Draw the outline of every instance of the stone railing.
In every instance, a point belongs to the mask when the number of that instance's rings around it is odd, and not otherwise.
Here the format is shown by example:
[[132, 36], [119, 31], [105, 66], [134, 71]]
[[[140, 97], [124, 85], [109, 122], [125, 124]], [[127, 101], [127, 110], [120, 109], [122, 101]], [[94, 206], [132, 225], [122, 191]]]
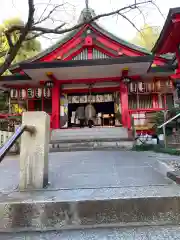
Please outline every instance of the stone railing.
[[2, 161], [4, 157], [14, 144], [19, 138], [21, 135], [20, 158], [20, 181], [19, 186], [20, 190], [33, 189], [40, 189], [44, 187], [48, 184], [48, 160], [50, 131], [50, 119], [49, 115], [44, 112], [24, 112], [22, 116], [22, 125], [16, 129], [15, 133], [9, 138], [8, 134], [8, 140], [0, 149], [0, 161]]

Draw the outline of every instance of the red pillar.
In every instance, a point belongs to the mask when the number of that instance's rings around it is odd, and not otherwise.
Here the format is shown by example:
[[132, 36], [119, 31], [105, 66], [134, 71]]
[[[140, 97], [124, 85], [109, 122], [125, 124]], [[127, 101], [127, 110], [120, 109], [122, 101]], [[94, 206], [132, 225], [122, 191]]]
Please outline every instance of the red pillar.
[[128, 89], [126, 85], [122, 82], [120, 82], [120, 94], [121, 110], [122, 120], [122, 124], [124, 127], [128, 127], [129, 129], [130, 125], [129, 127], [130, 123], [130, 118], [128, 110]]
[[52, 89], [52, 128], [55, 129], [59, 129], [60, 127], [60, 87], [58, 81], [54, 81], [54, 87]]
[[152, 98], [153, 104], [153, 108], [158, 108], [159, 106], [158, 95], [156, 95], [154, 94]]

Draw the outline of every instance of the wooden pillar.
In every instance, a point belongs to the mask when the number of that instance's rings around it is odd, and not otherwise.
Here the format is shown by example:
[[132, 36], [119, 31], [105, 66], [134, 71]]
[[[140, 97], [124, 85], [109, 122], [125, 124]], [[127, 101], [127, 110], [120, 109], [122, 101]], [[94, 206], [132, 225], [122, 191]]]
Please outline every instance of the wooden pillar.
[[52, 123], [52, 128], [55, 129], [59, 129], [60, 127], [60, 87], [58, 81], [54, 81], [54, 87], [52, 89], [52, 121], [51, 119]]
[[130, 122], [128, 121], [130, 121], [129, 117], [130, 118], [128, 110], [128, 89], [126, 85], [122, 82], [120, 82], [120, 95], [121, 109], [122, 121], [122, 125], [125, 127], [129, 127]]

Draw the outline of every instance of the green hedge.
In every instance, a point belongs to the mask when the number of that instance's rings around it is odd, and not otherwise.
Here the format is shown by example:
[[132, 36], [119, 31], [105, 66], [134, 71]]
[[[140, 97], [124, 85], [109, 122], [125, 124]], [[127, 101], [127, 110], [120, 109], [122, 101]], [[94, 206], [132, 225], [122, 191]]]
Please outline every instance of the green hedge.
[[143, 144], [141, 145], [137, 145], [133, 146], [132, 150], [137, 151], [149, 151], [154, 150], [154, 145], [148, 144]]
[[146, 144], [142, 145], [137, 145], [132, 148], [133, 151], [153, 151], [159, 153], [164, 153], [172, 155], [180, 156], [180, 150], [177, 149], [165, 148], [158, 145], [155, 145]]

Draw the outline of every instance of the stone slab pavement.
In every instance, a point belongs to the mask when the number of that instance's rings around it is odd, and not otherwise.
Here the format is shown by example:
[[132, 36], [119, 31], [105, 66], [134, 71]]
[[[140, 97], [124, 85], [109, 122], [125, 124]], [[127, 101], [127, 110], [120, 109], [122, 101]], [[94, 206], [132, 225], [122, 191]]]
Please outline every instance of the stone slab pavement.
[[12, 233], [0, 234], [0, 240], [23, 240], [27, 239], [36, 240], [47, 240], [51, 239], [56, 240], [62, 239], [60, 240], [176, 240], [180, 239], [180, 226], [168, 226], [164, 227], [160, 226], [145, 226], [147, 227], [127, 228], [121, 228], [99, 229], [80, 230], [66, 231], [57, 231], [41, 233], [38, 232], [34, 233]]
[[[156, 155], [148, 152], [118, 151], [97, 151], [91, 152], [71, 152], [51, 153], [49, 156], [49, 174], [50, 188], [55, 189], [63, 189], [102, 188], [114, 188], [140, 186], [167, 185], [172, 184], [172, 181], [168, 179], [156, 171], [156, 164], [157, 160]], [[19, 177], [19, 173], [18, 156], [7, 156], [0, 165], [0, 192], [12, 191], [18, 187]]]

